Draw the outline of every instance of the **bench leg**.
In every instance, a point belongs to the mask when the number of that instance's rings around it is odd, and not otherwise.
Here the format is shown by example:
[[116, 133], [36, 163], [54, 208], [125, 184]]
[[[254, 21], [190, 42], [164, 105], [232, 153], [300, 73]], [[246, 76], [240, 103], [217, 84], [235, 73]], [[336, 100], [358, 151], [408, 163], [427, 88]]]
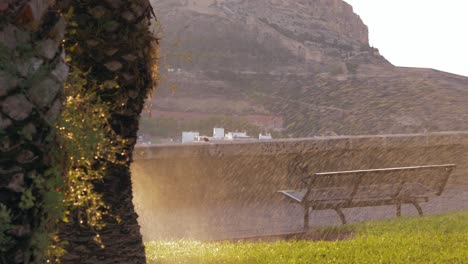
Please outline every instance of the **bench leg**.
[[396, 215], [397, 217], [401, 217], [401, 204], [402, 203], [398, 202], [396, 204]]
[[308, 231], [309, 227], [309, 215], [310, 209], [309, 211], [309, 206], [310, 205], [306, 204], [304, 206], [304, 232]]
[[341, 221], [343, 225], [347, 223], [346, 220], [345, 216], [341, 209], [339, 208], [335, 208], [337, 209], [334, 209], [339, 216]]
[[419, 203], [415, 202], [412, 202], [412, 205], [415, 207], [418, 212], [419, 216], [423, 216], [423, 212], [421, 206], [420, 207]]

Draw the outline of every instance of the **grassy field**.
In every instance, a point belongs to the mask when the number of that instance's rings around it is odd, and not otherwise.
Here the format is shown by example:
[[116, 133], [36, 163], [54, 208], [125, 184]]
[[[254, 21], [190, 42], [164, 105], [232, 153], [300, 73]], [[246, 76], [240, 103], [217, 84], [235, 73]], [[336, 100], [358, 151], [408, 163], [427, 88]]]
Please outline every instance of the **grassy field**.
[[468, 212], [461, 212], [452, 214], [419, 218], [404, 218], [385, 221], [363, 223], [326, 230], [320, 232], [348, 232], [352, 230], [354, 234], [352, 239], [333, 242], [317, 241], [285, 241], [269, 243], [265, 242], [243, 242], [207, 243], [191, 241], [169, 242], [151, 242], [146, 245], [148, 264], [185, 263], [189, 264], [204, 263], [222, 264], [228, 263], [360, 263], [468, 263]]

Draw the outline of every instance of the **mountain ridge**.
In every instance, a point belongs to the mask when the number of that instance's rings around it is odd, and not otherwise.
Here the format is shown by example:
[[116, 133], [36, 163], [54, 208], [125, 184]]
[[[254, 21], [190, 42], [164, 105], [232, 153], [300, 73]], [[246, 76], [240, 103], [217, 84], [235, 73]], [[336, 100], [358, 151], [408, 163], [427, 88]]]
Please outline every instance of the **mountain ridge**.
[[[468, 130], [468, 108], [464, 106], [468, 100], [468, 78], [430, 69], [395, 67], [382, 56], [376, 48], [369, 46], [367, 26], [346, 2], [339, 0], [304, 0], [300, 1], [278, 0], [245, 1], [241, 0], [158, 0], [153, 3], [165, 32], [162, 38], [162, 52], [170, 55], [167, 59], [168, 69], [163, 74], [168, 81], [162, 84], [152, 102], [155, 111], [207, 113], [237, 117], [252, 115], [263, 115], [283, 118], [282, 127], [274, 128], [294, 137], [319, 135], [329, 131], [338, 134], [378, 134], [457, 130]], [[188, 54], [191, 60], [189, 64], [183, 59]]]

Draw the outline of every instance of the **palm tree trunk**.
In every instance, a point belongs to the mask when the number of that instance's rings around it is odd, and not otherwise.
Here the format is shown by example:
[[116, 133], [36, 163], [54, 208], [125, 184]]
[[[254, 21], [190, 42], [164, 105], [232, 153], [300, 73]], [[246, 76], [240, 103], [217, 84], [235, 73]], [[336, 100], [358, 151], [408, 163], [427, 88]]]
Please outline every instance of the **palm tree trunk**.
[[74, 51], [69, 53], [72, 65], [85, 72], [88, 71], [89, 82], [101, 87], [95, 94], [101, 100], [108, 103], [111, 108], [111, 114], [106, 118], [115, 135], [110, 135], [117, 144], [121, 144], [119, 153], [114, 153], [118, 162], [102, 161], [98, 166], [104, 166], [106, 170], [103, 182], [96, 182], [94, 191], [102, 194], [104, 202], [110, 207], [110, 214], [104, 218], [106, 227], [98, 233], [103, 245], [92, 242], [96, 235], [94, 231], [76, 221], [72, 221], [61, 229], [61, 238], [69, 242], [68, 252], [62, 259], [62, 263], [146, 263], [144, 248], [137, 219], [132, 200], [132, 187], [130, 169], [130, 164], [139, 126], [139, 117], [143, 109], [145, 100], [153, 84], [151, 61], [154, 38], [149, 31], [149, 27], [152, 10], [148, 0], [89, 0], [84, 3], [74, 1], [63, 6], [67, 11], [72, 6], [74, 11], [74, 25], [67, 38], [66, 47]]
[[52, 191], [50, 183], [61, 176], [55, 172], [51, 150], [53, 145], [54, 123], [61, 111], [63, 83], [68, 75], [68, 67], [65, 63], [61, 44], [64, 36], [65, 20], [54, 10], [49, 1], [0, 1], [0, 263], [45, 263], [45, 255], [56, 218], [52, 220], [50, 207], [57, 207], [61, 199], [55, 201], [55, 205], [51, 204], [50, 195]]

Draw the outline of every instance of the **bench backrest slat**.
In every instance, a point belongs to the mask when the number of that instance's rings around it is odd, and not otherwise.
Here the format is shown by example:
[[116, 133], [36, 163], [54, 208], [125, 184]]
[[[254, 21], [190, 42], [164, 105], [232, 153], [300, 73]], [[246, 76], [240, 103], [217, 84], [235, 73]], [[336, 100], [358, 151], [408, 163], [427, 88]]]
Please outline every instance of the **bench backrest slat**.
[[434, 195], [441, 195], [444, 189], [450, 175], [455, 166], [452, 164], [436, 165], [394, 168], [367, 170], [363, 170], [332, 172], [316, 173], [309, 182], [308, 191], [306, 197], [310, 200], [316, 200], [321, 197], [324, 199], [344, 199], [367, 198], [392, 197]]

